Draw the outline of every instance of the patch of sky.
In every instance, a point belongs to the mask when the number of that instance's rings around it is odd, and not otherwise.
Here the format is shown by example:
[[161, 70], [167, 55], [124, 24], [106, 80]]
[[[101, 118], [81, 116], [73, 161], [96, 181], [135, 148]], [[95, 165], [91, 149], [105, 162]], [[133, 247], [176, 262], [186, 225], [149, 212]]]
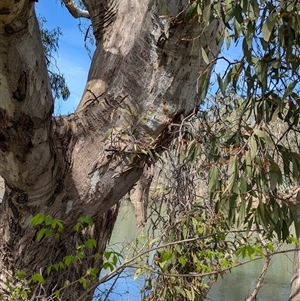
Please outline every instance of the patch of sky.
[[[37, 16], [41, 16], [45, 17], [46, 21], [45, 27], [50, 30], [60, 26], [62, 34], [59, 39], [59, 49], [57, 54], [55, 54], [56, 63], [60, 71], [64, 76], [67, 84], [70, 90], [70, 98], [66, 101], [59, 99], [55, 101], [55, 115], [62, 115], [74, 112], [81, 98], [86, 83], [88, 72], [88, 67], [91, 62], [88, 52], [85, 48], [84, 45], [85, 30], [87, 30], [89, 24], [87, 20], [82, 20], [74, 19], [67, 10], [59, 1], [49, 0], [41, 0], [36, 5]], [[94, 45], [90, 45], [92, 51]]]

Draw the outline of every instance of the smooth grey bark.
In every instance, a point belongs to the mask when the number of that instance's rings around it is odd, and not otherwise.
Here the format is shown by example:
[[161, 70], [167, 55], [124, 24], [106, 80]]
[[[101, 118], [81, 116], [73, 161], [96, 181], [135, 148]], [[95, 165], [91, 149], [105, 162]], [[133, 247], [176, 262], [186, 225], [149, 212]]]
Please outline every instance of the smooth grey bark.
[[[200, 47], [204, 48], [212, 61], [218, 55], [221, 45], [215, 41], [221, 26], [217, 20], [205, 30], [196, 19], [182, 23], [183, 13], [188, 4], [188, 0], [167, 1], [162, 7], [156, 2], [149, 11], [148, 1], [126, 0], [115, 1], [93, 0], [83, 0], [91, 19], [97, 44], [83, 96], [75, 113], [67, 116], [52, 117], [53, 104], [41, 40], [32, 0], [2, 0], [0, 4], [0, 174], [5, 180], [5, 193], [0, 208], [0, 264], [2, 272], [0, 278], [0, 293], [3, 299], [10, 297], [9, 288], [17, 285], [16, 273], [21, 269], [29, 275], [45, 270], [51, 264], [59, 262], [67, 255], [75, 254], [78, 246], [91, 237], [98, 241], [96, 252], [102, 253], [111, 234], [118, 209], [118, 202], [140, 178], [145, 164], [152, 163], [147, 151], [159, 152], [168, 144], [176, 130], [173, 126], [184, 116], [190, 113], [200, 103], [201, 83], [200, 79], [200, 92], [195, 89], [200, 73], [211, 68], [204, 63], [199, 56]], [[86, 257], [78, 266], [71, 265], [62, 271], [51, 273], [39, 294], [49, 297], [56, 290], [64, 286], [66, 280], [76, 284], [62, 290], [62, 300], [78, 300], [83, 288], [75, 281], [85, 273], [88, 267], [101, 267], [101, 258]], [[59, 238], [51, 237], [36, 241], [37, 229], [29, 225], [30, 219], [38, 213], [42, 213], [64, 221], [65, 227]], [[95, 222], [94, 228], [74, 234], [73, 227], [80, 216], [91, 216]], [[164, 32], [165, 19], [159, 16], [167, 14], [173, 17], [168, 39]]]

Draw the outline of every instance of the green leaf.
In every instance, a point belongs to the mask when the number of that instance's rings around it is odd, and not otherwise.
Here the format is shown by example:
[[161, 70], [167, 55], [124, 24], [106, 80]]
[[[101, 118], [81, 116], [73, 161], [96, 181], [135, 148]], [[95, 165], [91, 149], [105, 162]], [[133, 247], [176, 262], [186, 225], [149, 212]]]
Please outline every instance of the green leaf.
[[133, 279], [134, 280], [136, 280], [140, 275], [142, 271], [142, 269], [140, 268], [138, 268], [135, 273]]
[[26, 276], [27, 275], [25, 271], [18, 271], [16, 274], [16, 275], [19, 280], [23, 280]]
[[216, 189], [218, 185], [218, 171], [217, 167], [215, 167], [210, 171], [209, 176], [209, 181], [208, 185], [209, 189], [210, 192], [214, 192]]
[[252, 134], [250, 141], [251, 158], [252, 161], [256, 156], [257, 152], [257, 143], [255, 138]]
[[254, 57], [252, 59], [254, 64], [254, 68], [256, 75], [256, 76], [261, 83], [261, 87], [264, 93], [265, 90], [266, 92], [267, 86], [267, 74], [268, 66], [266, 62], [263, 60], [258, 59], [260, 58]]
[[67, 255], [69, 256], [65, 256], [63, 260], [66, 267], [67, 266], [68, 266], [72, 263], [76, 261], [76, 257], [75, 257], [71, 255]]
[[116, 266], [118, 261], [118, 257], [114, 254], [112, 260], [113, 265]]
[[85, 290], [87, 287], [87, 280], [83, 277], [82, 276], [79, 280], [79, 282]]
[[298, 81], [295, 80], [290, 83], [289, 84], [284, 94], [282, 99], [285, 100], [287, 96], [291, 95], [293, 91], [293, 90], [298, 82]]
[[40, 241], [45, 235], [46, 237], [46, 232], [45, 234], [46, 230], [46, 228], [42, 228], [38, 231], [37, 236], [37, 240]]
[[64, 228], [63, 221], [56, 219], [54, 219], [51, 224], [51, 226], [53, 229], [57, 228], [60, 233], [63, 229]]
[[111, 129], [110, 127], [106, 132], [104, 137], [103, 140], [104, 141], [105, 141], [109, 138], [107, 137], [110, 137], [113, 131], [112, 127]]
[[44, 284], [45, 282], [43, 275], [39, 273], [37, 273], [32, 276], [32, 281], [35, 283], [40, 283]]
[[109, 260], [110, 257], [112, 253], [111, 251], [105, 251], [104, 254], [105, 259], [108, 260]]
[[152, 151], [147, 147], [145, 147], [146, 154], [148, 154], [153, 161], [154, 163], [155, 159], [155, 158]]
[[33, 217], [30, 221], [30, 224], [35, 226], [38, 225], [42, 224], [43, 223], [45, 219], [45, 215], [41, 213], [39, 213]]
[[241, 224], [245, 221], [246, 207], [246, 203], [244, 198], [242, 198], [241, 201], [239, 210], [238, 215], [239, 213], [239, 221]]
[[209, 59], [205, 50], [202, 46], [201, 48], [201, 54], [204, 61], [207, 65], [210, 63]]
[[217, 79], [220, 90], [223, 95], [225, 94], [225, 91], [226, 87], [225, 87], [221, 77], [220, 74], [217, 74]]
[[252, 63], [252, 52], [251, 54], [252, 46], [252, 39], [247, 37], [246, 36], [243, 40], [242, 45], [243, 53], [248, 63]]
[[85, 223], [89, 226], [92, 226], [94, 223], [91, 217], [87, 216], [85, 217], [80, 217], [78, 220], [78, 222]]
[[100, 269], [93, 268], [89, 268], [87, 271], [87, 275], [89, 275], [94, 279], [96, 280], [98, 278], [99, 270]]
[[103, 262], [102, 268], [106, 270], [106, 269], [110, 269], [108, 270], [113, 271], [115, 267], [111, 262], [105, 262], [104, 264]]
[[82, 223], [77, 223], [74, 227], [74, 231], [78, 232], [80, 229], [83, 229], [83, 227]]
[[252, 162], [250, 154], [250, 151], [246, 151], [245, 154], [245, 163], [246, 173], [248, 177], [248, 178], [252, 179]]
[[268, 42], [270, 38], [274, 27], [277, 20], [278, 16], [277, 12], [273, 12], [275, 13], [270, 13], [270, 14], [266, 20], [262, 27], [262, 33], [264, 40]]
[[51, 216], [47, 215], [45, 218], [45, 223], [48, 227], [49, 226], [52, 224], [53, 218]]
[[196, 12], [198, 4], [197, 1], [194, 1], [187, 9], [185, 13], [184, 19], [186, 22], [190, 20], [193, 17]]
[[175, 256], [172, 252], [164, 251], [163, 252], [161, 260], [163, 262], [170, 260], [172, 260]]
[[241, 176], [239, 185], [240, 189], [240, 191], [243, 195], [244, 194], [247, 192], [247, 184], [246, 179], [242, 176]]
[[94, 239], [88, 239], [85, 243], [85, 245], [87, 248], [92, 249], [96, 247], [97, 243], [98, 242]]
[[232, 156], [230, 159], [230, 161], [228, 167], [228, 174], [229, 178], [228, 181], [228, 185], [225, 190], [225, 192], [227, 191], [231, 191], [235, 184], [236, 184], [237, 172], [238, 171], [237, 156]]
[[59, 290], [56, 290], [55, 292], [55, 296], [58, 298], [60, 298], [61, 294]]
[[46, 272], [47, 270], [47, 275], [49, 275], [50, 274], [53, 267], [53, 265], [49, 265], [51, 266], [48, 266]]
[[21, 297], [26, 298], [24, 299], [28, 299], [29, 294], [28, 296], [28, 294], [29, 292], [25, 290], [24, 289], [21, 293]]
[[[205, 6], [203, 10], [202, 19], [202, 23], [203, 21], [205, 25], [208, 25], [210, 20], [211, 15], [211, 11], [212, 7], [211, 1], [207, 1]], [[199, 4], [198, 7], [200, 6]]]
[[[210, 81], [210, 77], [207, 71], [206, 71], [201, 74], [200, 79], [201, 86], [200, 97], [201, 100], [204, 100], [207, 94], [208, 89]], [[199, 89], [198, 86], [198, 82], [197, 84], [197, 93]]]
[[290, 211], [294, 224], [294, 228], [296, 233], [296, 237], [299, 238], [300, 236], [300, 222], [298, 212], [298, 208], [297, 208], [299, 205], [291, 203], [292, 202], [287, 202], [289, 207]]
[[279, 185], [282, 184], [282, 176], [280, 168], [275, 162], [271, 162], [269, 169], [270, 185], [271, 190], [275, 189], [277, 187], [278, 183]]
[[194, 296], [193, 291], [192, 286], [190, 290], [185, 289], [186, 295], [188, 299], [188, 300], [193, 301], [195, 300], [195, 294]]
[[265, 143], [271, 147], [274, 147], [274, 143], [270, 137], [271, 136], [269, 136], [264, 132], [258, 129], [254, 129], [253, 131], [255, 135], [256, 135], [260, 138], [262, 138], [265, 142]]
[[225, 37], [226, 45], [227, 50], [229, 50], [231, 43], [231, 36], [227, 30], [226, 29], [224, 33]]
[[178, 259], [178, 262], [184, 267], [186, 265], [187, 261], [186, 257], [182, 256], [181, 255]]
[[170, 25], [170, 21], [168, 18], [166, 21], [165, 19], [164, 28], [164, 33], [166, 38], [169, 38], [169, 33]]
[[43, 228], [39, 230], [36, 236], [37, 240], [40, 241], [44, 236], [47, 237], [51, 236], [53, 233], [51, 229]]
[[182, 295], [180, 296], [186, 297], [185, 290], [180, 286], [174, 286], [175, 292], [176, 290], [176, 295], [178, 296]]
[[265, 213], [265, 208], [263, 203], [260, 199], [259, 201], [259, 204], [257, 208], [257, 213], [259, 218], [260, 224], [263, 228], [265, 232], [267, 232], [269, 231], [268, 226], [267, 215]]

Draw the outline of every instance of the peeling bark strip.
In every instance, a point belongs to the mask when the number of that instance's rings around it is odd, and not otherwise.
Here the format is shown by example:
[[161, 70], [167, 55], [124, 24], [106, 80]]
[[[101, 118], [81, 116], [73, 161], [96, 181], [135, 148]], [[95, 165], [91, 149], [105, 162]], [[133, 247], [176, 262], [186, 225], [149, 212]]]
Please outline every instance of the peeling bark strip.
[[[85, 91], [76, 112], [68, 116], [52, 117], [53, 104], [38, 24], [34, 13], [32, 0], [1, 0], [0, 7], [0, 32], [0, 175], [5, 179], [6, 191], [0, 206], [0, 267], [5, 273], [0, 273], [0, 298], [10, 298], [8, 283], [16, 285], [16, 271], [23, 270], [29, 275], [43, 271], [50, 265], [61, 262], [65, 256], [74, 254], [78, 246], [90, 238], [96, 239], [98, 243], [94, 251], [102, 254], [110, 237], [118, 210], [118, 202], [144, 174], [140, 182], [141, 210], [145, 209], [149, 187], [152, 178], [151, 169], [153, 154], [167, 146], [173, 135], [172, 123], [192, 111], [199, 104], [201, 91], [196, 92], [196, 83], [200, 73], [208, 68], [205, 63], [199, 64], [199, 48], [208, 46], [210, 61], [216, 57], [221, 47], [216, 40], [221, 24], [217, 21], [204, 30], [195, 18], [189, 22], [178, 22], [170, 29], [169, 38], [164, 36], [164, 20], [159, 16], [168, 15], [181, 19], [190, 0], [166, 1], [162, 8], [158, 0], [149, 11], [148, 1], [126, 0], [83, 0], [87, 11], [81, 10], [70, 0], [63, 1], [74, 16], [90, 16], [97, 45], [91, 65]], [[78, 284], [68, 287], [64, 286], [65, 281], [76, 282], [91, 267], [101, 268], [101, 261], [89, 256], [78, 265], [70, 265], [66, 270], [50, 273], [40, 292], [46, 298], [58, 289], [63, 288], [61, 298], [69, 301], [78, 300], [82, 293], [82, 286]], [[65, 227], [59, 239], [52, 237], [36, 242], [37, 229], [29, 225], [29, 220], [38, 213], [42, 213], [64, 221]], [[73, 227], [79, 217], [90, 216], [95, 222], [95, 226], [87, 231], [74, 234]], [[32, 284], [32, 292], [37, 291], [38, 284]]]

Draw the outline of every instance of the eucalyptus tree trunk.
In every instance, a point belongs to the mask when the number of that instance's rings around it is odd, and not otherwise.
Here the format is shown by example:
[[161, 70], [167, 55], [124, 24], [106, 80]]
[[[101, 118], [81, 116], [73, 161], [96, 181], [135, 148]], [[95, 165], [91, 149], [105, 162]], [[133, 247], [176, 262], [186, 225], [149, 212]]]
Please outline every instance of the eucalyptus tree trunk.
[[[79, 105], [75, 113], [67, 116], [53, 117], [53, 104], [39, 29], [32, 0], [1, 0], [0, 5], [0, 175], [5, 179], [5, 193], [0, 206], [0, 264], [1, 270], [0, 283], [1, 301], [11, 297], [10, 288], [17, 286], [16, 273], [21, 270], [30, 275], [39, 272], [44, 273], [49, 265], [60, 262], [66, 255], [75, 254], [77, 246], [94, 237], [98, 243], [95, 251], [102, 253], [111, 234], [116, 216], [119, 201], [139, 179], [146, 164], [151, 164], [152, 155], [165, 147], [176, 130], [173, 126], [197, 107], [200, 101], [201, 85], [198, 76], [208, 68], [199, 56], [199, 49], [203, 46], [212, 61], [218, 55], [221, 45], [216, 42], [216, 37], [219, 33], [220, 23], [216, 21], [204, 30], [195, 17], [188, 22], [183, 22], [184, 12], [190, 0], [157, 1], [149, 10], [147, 0], [83, 0], [86, 10], [79, 9], [73, 1], [65, 0], [66, 6], [75, 17], [87, 17], [91, 19], [97, 46], [90, 68], [88, 79]], [[82, 293], [82, 286], [75, 282], [90, 267], [101, 267], [101, 258], [87, 257], [75, 266], [71, 265], [62, 271], [50, 273], [44, 285], [31, 288], [36, 300], [43, 296], [48, 297], [63, 286], [66, 280], [76, 284], [63, 288], [61, 299], [66, 300], [77, 300]], [[64, 230], [60, 235], [36, 240], [37, 229], [28, 223], [38, 212], [64, 221]], [[94, 228], [77, 233], [72, 228], [80, 216], [91, 216], [95, 222]], [[165, 23], [171, 21], [169, 30], [165, 31]], [[200, 88], [196, 91], [197, 80]]]

